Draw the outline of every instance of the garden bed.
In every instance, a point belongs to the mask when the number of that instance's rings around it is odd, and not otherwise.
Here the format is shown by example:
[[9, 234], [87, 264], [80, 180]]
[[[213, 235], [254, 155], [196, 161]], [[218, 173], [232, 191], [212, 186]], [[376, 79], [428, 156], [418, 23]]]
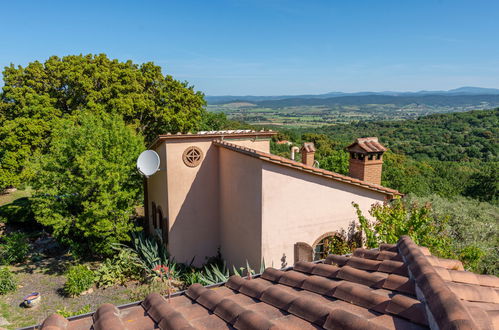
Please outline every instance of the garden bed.
[[[4, 295], [0, 295], [0, 327], [11, 329], [37, 324], [41, 322], [49, 315], [58, 311], [66, 316], [94, 311], [103, 303], [110, 303], [118, 305], [133, 301], [140, 300], [149, 292], [149, 285], [136, 282], [130, 282], [123, 286], [114, 286], [106, 288], [99, 288], [93, 287], [93, 292], [75, 297], [68, 297], [64, 294], [63, 287], [66, 280], [64, 273], [67, 261], [63, 258], [47, 258], [39, 262], [13, 266], [8, 267], [14, 273], [18, 283], [18, 289], [14, 292]], [[25, 308], [20, 306], [24, 297], [34, 291], [40, 292], [42, 297], [41, 303], [37, 306], [32, 308]]]

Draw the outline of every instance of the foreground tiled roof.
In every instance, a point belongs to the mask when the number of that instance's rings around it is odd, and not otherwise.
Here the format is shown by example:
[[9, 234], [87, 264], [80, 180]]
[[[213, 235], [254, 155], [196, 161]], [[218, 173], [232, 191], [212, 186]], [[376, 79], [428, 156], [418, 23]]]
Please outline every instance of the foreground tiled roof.
[[345, 148], [348, 150], [350, 150], [354, 151], [354, 149], [359, 149], [366, 152], [382, 152], [387, 151], [386, 147], [385, 147], [381, 144], [379, 142], [377, 137], [367, 137], [365, 138], [357, 138], [354, 143], [353, 143]]
[[218, 146], [222, 147], [270, 162], [280, 165], [292, 168], [338, 181], [362, 187], [368, 189], [384, 193], [391, 196], [398, 195], [403, 195], [396, 190], [385, 187], [372, 183], [353, 178], [353, 177], [343, 175], [322, 169], [306, 165], [302, 163], [268, 153], [237, 145], [226, 141], [216, 140], [212, 142]]
[[260, 277], [250, 279], [233, 276], [223, 285], [210, 289], [197, 284], [193, 285], [186, 291], [168, 300], [157, 294], [151, 294], [142, 303], [118, 308], [109, 304], [101, 306], [93, 315], [78, 317], [69, 321], [55, 314], [46, 319], [41, 328], [54, 330], [69, 329], [205, 329], [382, 329], [499, 329], [499, 301], [498, 297], [499, 277], [480, 275], [464, 271], [460, 262], [455, 260], [440, 259], [430, 255], [427, 249], [419, 247], [407, 237], [402, 237], [396, 245], [383, 244], [376, 250], [356, 249], [352, 256], [330, 255], [323, 263], [299, 262], [290, 270], [279, 270], [268, 267]]

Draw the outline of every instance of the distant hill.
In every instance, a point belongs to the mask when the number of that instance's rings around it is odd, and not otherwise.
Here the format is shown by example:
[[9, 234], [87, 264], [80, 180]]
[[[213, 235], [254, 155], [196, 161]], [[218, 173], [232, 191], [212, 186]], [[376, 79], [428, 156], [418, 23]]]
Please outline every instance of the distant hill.
[[350, 95], [346, 96], [340, 96], [328, 98], [291, 98], [275, 100], [270, 100], [251, 102], [261, 107], [276, 108], [296, 106], [320, 106], [349, 105], [382, 104], [392, 104], [398, 106], [403, 106], [413, 104], [422, 104], [432, 106], [448, 106], [452, 107], [469, 105], [470, 106], [479, 104], [484, 101], [494, 106], [499, 105], [499, 94], [468, 95], [457, 93], [455, 94], [432, 94], [410, 95], [401, 95], [397, 96], [389, 95], [382, 95], [378, 94], [354, 96]]
[[[485, 161], [498, 161], [499, 123], [499, 109], [455, 113], [437, 114], [422, 117], [414, 120], [396, 121], [384, 121], [362, 122], [318, 128], [314, 129], [314, 133], [321, 133], [326, 134], [332, 139], [346, 144], [358, 137], [373, 136], [378, 136], [384, 144], [394, 152], [408, 155], [416, 159], [437, 159], [443, 161], [467, 161], [475, 159]], [[300, 131], [306, 132], [306, 128]]]
[[448, 96], [465, 96], [488, 95], [499, 95], [499, 89], [490, 88], [472, 87], [467, 86], [445, 91], [426, 91], [426, 90], [415, 92], [398, 92], [394, 91], [372, 92], [367, 91], [363, 92], [348, 93], [340, 92], [331, 92], [323, 94], [286, 95], [270, 96], [253, 96], [249, 95], [243, 96], [206, 96], [205, 98], [209, 104], [222, 104], [234, 102], [248, 102], [255, 103], [265, 101], [272, 101], [292, 99], [294, 103], [299, 102], [296, 100], [329, 99], [343, 97], [357, 97], [380, 96], [407, 97], [416, 97], [433, 95]]

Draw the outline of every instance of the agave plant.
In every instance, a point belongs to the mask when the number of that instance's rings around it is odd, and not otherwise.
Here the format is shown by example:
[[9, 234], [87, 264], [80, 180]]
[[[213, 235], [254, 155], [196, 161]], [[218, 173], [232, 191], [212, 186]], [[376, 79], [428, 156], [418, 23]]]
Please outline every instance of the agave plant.
[[[227, 281], [231, 275], [227, 267], [225, 261], [221, 267], [219, 264], [213, 264], [205, 266], [203, 270], [199, 276], [200, 283], [206, 285], [210, 285], [219, 283]], [[237, 270], [233, 265], [232, 270], [232, 275], [243, 276], [247, 276], [251, 279], [251, 276], [255, 275], [255, 271], [251, 268], [248, 261], [246, 259], [246, 267], [241, 267]], [[263, 259], [260, 266], [260, 275], [265, 269], [265, 262]]]
[[227, 267], [224, 261], [222, 268], [217, 264], [213, 264], [205, 266], [203, 272], [199, 276], [200, 282], [204, 285], [210, 285], [219, 283], [227, 281], [230, 275]]
[[153, 271], [158, 267], [163, 266], [168, 267], [170, 275], [174, 278], [178, 277], [177, 266], [173, 259], [170, 258], [169, 254], [160, 237], [153, 238], [145, 235], [145, 234], [141, 232], [139, 233], [132, 233], [132, 249], [137, 253], [144, 268], [151, 275], [156, 276], [157, 272]]

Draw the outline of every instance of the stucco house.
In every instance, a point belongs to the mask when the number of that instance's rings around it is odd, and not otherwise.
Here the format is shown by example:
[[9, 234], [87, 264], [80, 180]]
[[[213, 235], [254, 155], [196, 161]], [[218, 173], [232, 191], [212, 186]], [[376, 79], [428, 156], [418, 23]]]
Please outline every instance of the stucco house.
[[358, 139], [347, 148], [350, 153], [350, 177], [317, 168], [314, 159], [315, 147], [307, 142], [301, 149], [302, 163], [270, 154], [270, 140], [276, 132], [242, 130], [237, 131], [212, 131], [193, 134], [160, 135], [150, 147], [159, 154], [161, 163], [160, 171], [148, 178], [145, 185], [146, 229], [150, 232], [160, 228], [165, 244], [176, 261], [200, 265], [219, 252], [230, 267], [246, 265], [246, 260], [254, 267], [258, 268], [263, 259], [267, 266], [279, 268], [292, 265], [298, 260], [309, 261], [314, 260], [314, 252], [320, 250], [322, 240], [340, 230], [348, 228], [357, 218], [351, 203], [355, 201], [366, 214], [372, 204], [392, 198], [400, 192], [380, 185], [383, 153], [386, 149], [374, 138]]

